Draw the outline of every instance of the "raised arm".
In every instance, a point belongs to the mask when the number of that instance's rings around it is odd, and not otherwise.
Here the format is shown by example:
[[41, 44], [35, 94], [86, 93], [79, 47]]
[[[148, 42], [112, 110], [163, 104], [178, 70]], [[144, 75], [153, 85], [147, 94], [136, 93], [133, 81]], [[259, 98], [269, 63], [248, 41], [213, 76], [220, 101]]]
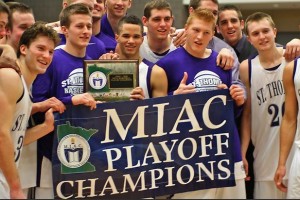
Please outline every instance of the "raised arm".
[[274, 180], [276, 185], [279, 190], [286, 192], [287, 190], [286, 186], [282, 182], [283, 178], [286, 173], [286, 162], [294, 140], [297, 126], [297, 115], [299, 110], [296, 96], [293, 76], [294, 66], [294, 62], [290, 62], [284, 69], [283, 77], [283, 81], [285, 93], [285, 111], [282, 122], [280, 128], [280, 151], [279, 158], [278, 167], [275, 174]]
[[300, 39], [296, 38], [293, 39], [289, 42], [286, 44], [286, 50], [284, 54], [284, 58], [285, 57], [287, 61], [291, 61], [297, 57], [299, 57], [300, 55]]

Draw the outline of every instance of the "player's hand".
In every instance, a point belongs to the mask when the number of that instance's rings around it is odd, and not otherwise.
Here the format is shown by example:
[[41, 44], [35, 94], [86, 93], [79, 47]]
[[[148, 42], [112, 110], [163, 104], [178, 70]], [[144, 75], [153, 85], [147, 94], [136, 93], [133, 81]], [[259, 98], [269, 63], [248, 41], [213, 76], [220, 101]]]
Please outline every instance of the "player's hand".
[[232, 100], [235, 100], [237, 106], [240, 106], [244, 104], [245, 103], [245, 99], [244, 92], [243, 88], [242, 88], [238, 85], [231, 85], [229, 89], [231, 97], [234, 99]]
[[294, 39], [292, 40], [286, 44], [286, 49], [284, 53], [284, 55], [285, 59], [289, 62], [296, 58], [296, 57], [300, 56], [300, 40], [298, 39]]
[[218, 87], [216, 88], [221, 89], [227, 89], [228, 88], [226, 84], [220, 84], [216, 86]]
[[181, 46], [185, 45], [186, 41], [186, 32], [185, 30], [178, 32], [175, 32], [169, 35], [173, 38], [173, 43], [175, 47], [176, 45], [177, 49], [180, 45]]
[[287, 192], [287, 188], [286, 185], [284, 185], [282, 181], [283, 181], [283, 177], [285, 176], [286, 172], [286, 167], [284, 166], [278, 166], [278, 167], [275, 173], [274, 180], [276, 186], [279, 190], [283, 192]]
[[130, 94], [130, 100], [144, 100], [145, 98], [144, 92], [142, 88], [141, 87], [137, 87], [135, 88], [134, 88]]
[[119, 59], [119, 54], [118, 53], [114, 53], [113, 51], [108, 52], [110, 53], [106, 53], [102, 55], [101, 55], [99, 59], [106, 60], [115, 60]]
[[248, 172], [249, 167], [247, 159], [244, 157], [242, 158], [243, 164], [243, 165], [245, 172], [246, 176], [245, 181], [250, 181], [251, 179], [251, 178], [248, 173], [249, 171]]
[[232, 68], [234, 64], [234, 56], [232, 52], [228, 49], [226, 48], [222, 48], [217, 57], [217, 63], [215, 63], [223, 69], [228, 70]]
[[72, 97], [72, 104], [75, 105], [82, 105], [89, 106], [91, 110], [96, 109], [96, 105], [97, 103], [93, 97], [92, 98], [91, 94], [87, 93], [82, 93], [84, 94], [78, 94]]
[[27, 199], [25, 195], [22, 190], [22, 189], [15, 190], [11, 189], [10, 190], [10, 199]]
[[44, 101], [38, 103], [36, 104], [40, 104], [39, 107], [40, 107], [39, 110], [40, 112], [44, 112], [49, 109], [52, 108], [54, 112], [55, 111], [59, 112], [60, 114], [64, 112], [66, 108], [64, 104], [59, 100], [55, 97], [52, 97]]
[[54, 111], [51, 107], [45, 114], [45, 119], [44, 123], [46, 128], [48, 129], [47, 132], [49, 133], [53, 131], [54, 129], [54, 118], [53, 111]]
[[174, 95], [181, 94], [185, 94], [192, 93], [196, 92], [195, 86], [191, 85], [192, 84], [186, 85], [186, 84], [188, 77], [188, 76], [187, 72], [184, 72], [184, 74], [183, 79], [182, 79], [178, 88], [178, 89], [173, 92]]

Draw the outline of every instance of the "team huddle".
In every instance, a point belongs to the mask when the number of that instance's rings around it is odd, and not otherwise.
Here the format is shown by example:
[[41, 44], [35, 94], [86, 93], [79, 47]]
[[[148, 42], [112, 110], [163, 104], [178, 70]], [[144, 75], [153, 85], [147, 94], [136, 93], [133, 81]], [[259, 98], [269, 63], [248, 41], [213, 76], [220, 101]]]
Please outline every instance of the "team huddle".
[[[130, 95], [131, 101], [159, 97], [222, 89], [228, 89], [234, 102], [235, 125], [233, 135], [235, 187], [230, 187], [207, 189], [167, 195], [159, 198], [168, 199], [214, 199], [219, 198], [226, 199], [267, 198], [271, 199], [300, 198], [300, 171], [298, 167], [300, 163], [299, 140], [297, 131], [300, 96], [300, 72], [298, 58], [300, 54], [300, 40], [295, 38], [285, 45], [275, 43], [277, 30], [271, 16], [262, 12], [254, 12], [244, 21], [240, 11], [235, 5], [224, 5], [220, 7], [217, 0], [190, 0], [188, 16], [184, 28], [175, 30], [172, 26], [174, 18], [170, 3], [166, 0], [151, 0], [145, 4], [143, 17], [127, 14], [134, 0], [63, 0], [58, 22], [47, 23], [35, 21], [32, 9], [23, 3], [13, 2], [4, 3], [0, 0], [0, 110], [0, 199], [35, 198], [54, 198], [52, 175], [52, 153], [54, 122], [53, 112], [63, 113], [66, 109], [66, 105], [84, 105], [92, 110], [96, 108], [98, 103], [89, 92], [84, 93], [83, 69], [85, 60], [114, 59], [139, 61], [139, 86], [133, 89]], [[222, 34], [223, 40], [215, 36], [215, 31]]]

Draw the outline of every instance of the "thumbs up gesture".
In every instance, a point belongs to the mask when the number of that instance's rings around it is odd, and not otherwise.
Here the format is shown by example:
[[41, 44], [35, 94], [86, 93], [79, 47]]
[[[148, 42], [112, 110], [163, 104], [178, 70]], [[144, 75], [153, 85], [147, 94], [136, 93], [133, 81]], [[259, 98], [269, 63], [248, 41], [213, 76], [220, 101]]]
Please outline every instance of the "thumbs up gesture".
[[180, 83], [178, 88], [173, 93], [173, 95], [181, 94], [185, 94], [192, 93], [196, 92], [195, 86], [190, 84], [191, 85], [186, 85], [187, 79], [188, 79], [188, 75], [187, 72], [184, 72], [184, 75]]

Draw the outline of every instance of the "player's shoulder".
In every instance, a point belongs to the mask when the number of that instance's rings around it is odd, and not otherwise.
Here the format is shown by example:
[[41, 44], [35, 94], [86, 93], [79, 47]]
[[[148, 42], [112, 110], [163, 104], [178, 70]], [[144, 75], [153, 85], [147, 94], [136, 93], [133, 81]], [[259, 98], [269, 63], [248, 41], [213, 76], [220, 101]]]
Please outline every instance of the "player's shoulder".
[[15, 102], [16, 99], [20, 97], [20, 96], [23, 91], [23, 87], [22, 80], [19, 74], [12, 68], [1, 68], [0, 66], [0, 86], [1, 94], [2, 94], [0, 98], [7, 98]]

